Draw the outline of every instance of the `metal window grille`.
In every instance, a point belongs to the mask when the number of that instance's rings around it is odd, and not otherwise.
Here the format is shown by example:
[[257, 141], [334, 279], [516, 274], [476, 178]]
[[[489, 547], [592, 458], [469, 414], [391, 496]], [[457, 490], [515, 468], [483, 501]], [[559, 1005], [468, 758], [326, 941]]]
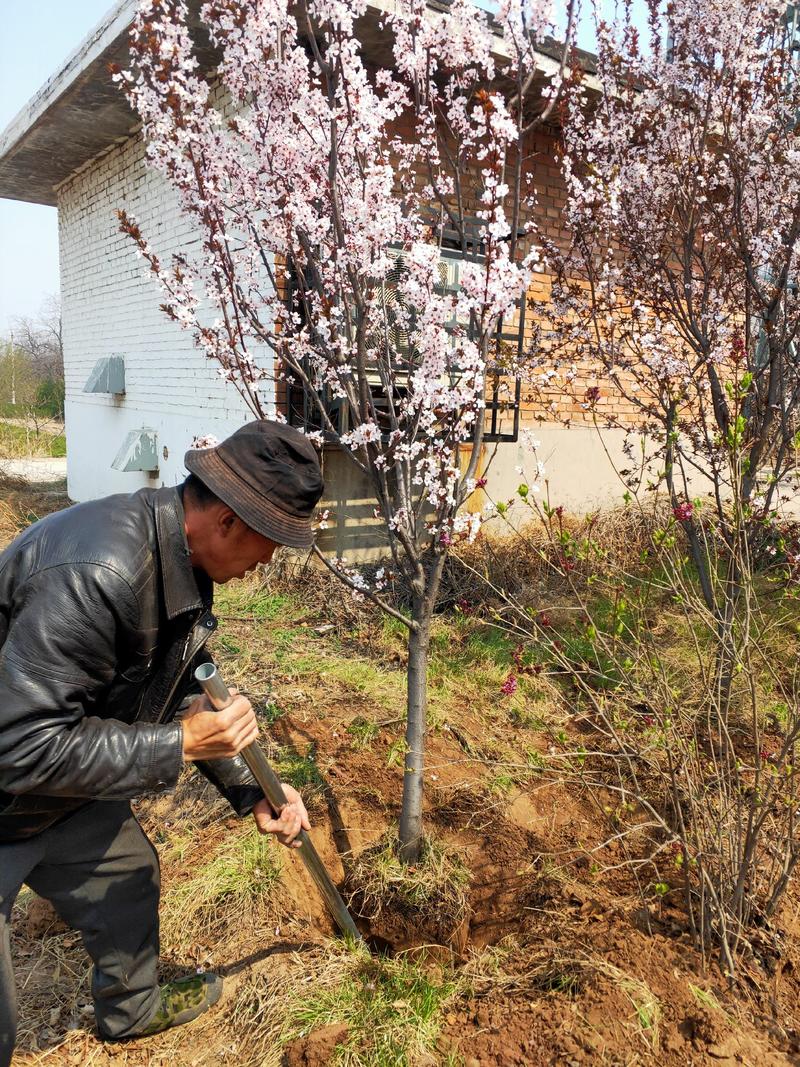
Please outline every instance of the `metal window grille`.
[[[521, 388], [519, 377], [514, 375], [509, 387], [509, 374], [503, 371], [523, 349], [525, 324], [526, 294], [521, 294], [511, 323], [500, 322], [494, 338], [494, 351], [487, 367], [487, 383], [484, 440], [488, 442], [516, 442], [519, 435]], [[478, 239], [467, 238], [462, 242], [455, 230], [444, 229], [438, 236], [442, 247], [440, 263], [440, 292], [456, 292], [459, 287], [460, 263], [466, 259], [476, 261], [483, 259], [483, 247]], [[302, 427], [307, 431], [323, 429], [321, 416], [316, 402], [302, 385], [295, 382], [287, 382], [287, 416], [290, 424]], [[349, 409], [346, 401], [336, 397], [329, 386], [322, 386], [317, 395], [338, 434], [349, 431]], [[385, 395], [377, 367], [370, 380], [373, 402], [381, 422], [381, 409], [388, 410], [389, 398]], [[393, 326], [389, 315], [393, 350], [401, 352], [406, 348], [410, 352], [406, 332], [400, 324]], [[288, 273], [288, 300], [294, 310], [297, 288], [296, 277], [291, 269]], [[385, 288], [384, 298], [389, 309], [395, 297], [390, 275]], [[405, 374], [395, 377], [395, 399], [403, 395]]]

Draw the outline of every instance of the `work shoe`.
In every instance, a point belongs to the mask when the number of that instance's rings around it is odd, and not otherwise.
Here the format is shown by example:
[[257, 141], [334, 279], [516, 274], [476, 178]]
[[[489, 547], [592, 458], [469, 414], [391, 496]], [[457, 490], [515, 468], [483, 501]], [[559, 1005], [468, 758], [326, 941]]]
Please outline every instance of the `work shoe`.
[[146, 1027], [137, 1033], [136, 1037], [150, 1036], [168, 1029], [188, 1023], [203, 1013], [220, 999], [223, 985], [223, 979], [212, 973], [207, 972], [174, 980], [160, 986], [161, 1005]]

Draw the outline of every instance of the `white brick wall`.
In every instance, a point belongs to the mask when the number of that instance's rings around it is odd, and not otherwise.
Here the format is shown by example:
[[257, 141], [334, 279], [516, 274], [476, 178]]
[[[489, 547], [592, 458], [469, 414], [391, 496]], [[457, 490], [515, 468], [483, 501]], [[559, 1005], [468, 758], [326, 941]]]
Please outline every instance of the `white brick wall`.
[[[182, 331], [160, 311], [161, 292], [136, 253], [132, 240], [119, 232], [116, 210], [123, 207], [135, 217], [160, 257], [198, 247], [189, 221], [179, 213], [174, 193], [158, 175], [145, 167], [142, 139], [135, 135], [108, 152], [61, 187], [58, 195], [61, 279], [64, 319], [68, 492], [74, 500], [85, 500], [113, 492], [133, 491], [145, 485], [175, 484], [184, 477], [183, 455], [195, 434], [213, 433], [221, 439], [251, 417], [235, 389], [218, 379], [215, 364], [194, 348], [191, 334]], [[129, 429], [156, 429], [161, 467], [155, 479], [143, 473], [120, 473], [110, 466]], [[98, 358], [119, 354], [125, 358], [126, 395], [121, 399], [81, 391]]]

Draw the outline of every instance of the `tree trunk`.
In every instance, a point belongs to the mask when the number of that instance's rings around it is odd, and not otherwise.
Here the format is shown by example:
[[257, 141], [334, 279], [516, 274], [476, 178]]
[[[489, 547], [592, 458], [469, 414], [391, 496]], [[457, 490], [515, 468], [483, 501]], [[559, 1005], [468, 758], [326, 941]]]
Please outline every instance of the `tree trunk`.
[[408, 647], [406, 748], [402, 805], [400, 824], [400, 858], [407, 863], [416, 863], [419, 858], [423, 832], [422, 825], [423, 781], [427, 702], [427, 672], [430, 638], [431, 613], [427, 603], [415, 600], [413, 607], [413, 617], [419, 628], [410, 632]]

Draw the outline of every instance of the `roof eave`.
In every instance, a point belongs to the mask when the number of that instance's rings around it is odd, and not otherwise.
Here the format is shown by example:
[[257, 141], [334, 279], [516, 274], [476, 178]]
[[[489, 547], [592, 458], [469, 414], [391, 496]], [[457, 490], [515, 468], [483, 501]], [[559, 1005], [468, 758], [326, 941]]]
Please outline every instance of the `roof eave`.
[[[139, 0], [120, 0], [0, 134], [0, 197], [56, 206], [59, 186], [115, 144], [130, 138], [139, 123], [118, 86], [112, 81], [109, 64], [129, 65], [129, 29]], [[394, 10], [394, 0], [370, 0], [369, 13], [361, 26], [366, 36], [365, 47], [377, 55], [386, 51], [386, 38], [378, 23], [379, 16]], [[199, 21], [200, 0], [188, 0], [201, 71], [213, 69], [214, 56]], [[552, 76], [558, 70], [557, 45], [545, 41], [540, 52], [542, 77]], [[445, 17], [448, 6], [440, 0], [428, 0], [430, 18]], [[507, 59], [506, 43], [499, 32], [495, 32], [495, 56]]]
[[[30, 165], [37, 162], [46, 140], [48, 149], [50, 138], [42, 138], [42, 126], [47, 125], [49, 113], [79, 84], [91, 80], [107, 53], [125, 34], [132, 20], [137, 0], [120, 0], [20, 111], [0, 135], [0, 196], [50, 205], [56, 204], [55, 182], [48, 179], [47, 168]], [[42, 142], [37, 151], [37, 141]]]

